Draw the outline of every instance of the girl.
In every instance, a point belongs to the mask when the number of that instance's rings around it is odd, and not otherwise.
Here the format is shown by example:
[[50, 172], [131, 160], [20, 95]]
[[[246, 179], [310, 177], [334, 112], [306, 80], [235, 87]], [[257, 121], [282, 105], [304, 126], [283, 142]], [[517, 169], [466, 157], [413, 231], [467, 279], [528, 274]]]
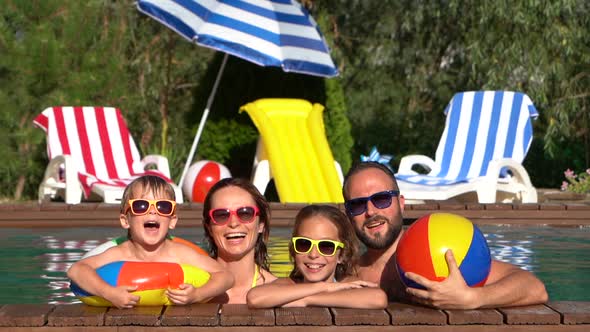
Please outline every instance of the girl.
[[254, 288], [247, 294], [247, 304], [253, 308], [267, 308], [281, 306], [320, 306], [375, 309], [387, 307], [387, 299], [385, 293], [375, 284], [359, 280], [355, 276], [355, 268], [358, 257], [358, 242], [347, 216], [336, 207], [325, 205], [309, 205], [300, 210], [296, 217], [293, 234], [289, 248], [291, 258], [294, 263], [294, 268], [288, 278], [280, 278], [271, 283]]

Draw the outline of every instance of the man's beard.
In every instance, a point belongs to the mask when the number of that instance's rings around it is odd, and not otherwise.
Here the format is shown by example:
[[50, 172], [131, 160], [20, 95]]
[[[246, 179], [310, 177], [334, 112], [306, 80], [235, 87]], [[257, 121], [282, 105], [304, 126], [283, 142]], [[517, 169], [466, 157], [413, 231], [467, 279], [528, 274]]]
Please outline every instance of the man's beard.
[[[378, 215], [373, 217], [366, 220], [362, 228], [357, 227], [356, 225], [354, 226], [355, 232], [360, 241], [369, 249], [381, 250], [389, 248], [395, 241], [398, 237], [402, 229], [402, 222], [395, 222], [393, 223], [383, 216]], [[388, 227], [385, 234], [376, 233], [374, 237], [371, 237], [363, 231], [364, 226], [377, 220], [383, 220]]]

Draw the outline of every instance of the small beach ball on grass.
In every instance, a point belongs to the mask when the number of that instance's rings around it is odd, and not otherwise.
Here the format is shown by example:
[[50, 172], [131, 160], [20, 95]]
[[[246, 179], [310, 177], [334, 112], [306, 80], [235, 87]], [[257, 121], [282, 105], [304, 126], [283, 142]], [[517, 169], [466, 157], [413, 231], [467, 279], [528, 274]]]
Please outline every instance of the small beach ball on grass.
[[408, 287], [425, 288], [404, 276], [404, 272], [412, 272], [434, 281], [443, 281], [449, 274], [448, 267], [445, 257], [445, 253], [448, 249], [452, 250], [457, 264], [467, 284], [472, 287], [483, 286], [489, 274], [491, 265], [491, 255], [485, 238], [480, 230], [470, 220], [458, 215], [447, 213], [433, 213], [420, 218], [409, 227], [401, 238], [396, 251], [396, 263], [401, 280]]
[[220, 163], [213, 161], [203, 160], [195, 163], [188, 169], [186, 177], [183, 183], [183, 192], [186, 197], [188, 197], [189, 201], [203, 203], [208, 192], [213, 185], [222, 179], [231, 177], [231, 174], [227, 167]]

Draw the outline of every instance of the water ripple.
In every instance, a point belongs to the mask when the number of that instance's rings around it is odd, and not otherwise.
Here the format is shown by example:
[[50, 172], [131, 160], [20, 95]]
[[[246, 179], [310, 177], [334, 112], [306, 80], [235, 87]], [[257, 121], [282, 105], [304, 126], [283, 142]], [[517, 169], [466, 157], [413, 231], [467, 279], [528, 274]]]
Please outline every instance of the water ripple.
[[[78, 302], [69, 289], [69, 282], [65, 273], [72, 263], [78, 260], [87, 252], [103, 242], [125, 234], [118, 228], [35, 229], [34, 233], [26, 229], [12, 229], [8, 228], [0, 234], [0, 303], [46, 303], [57, 304]], [[488, 242], [491, 254], [494, 259], [514, 264], [534, 273], [546, 284], [551, 300], [567, 300], [590, 301], [590, 258], [590, 227], [572, 228], [540, 227], [514, 227], [485, 225], [480, 227]], [[272, 230], [269, 245], [270, 267], [272, 272], [279, 276], [287, 276], [293, 265], [289, 260], [288, 243], [291, 229], [277, 228]], [[198, 239], [203, 248], [203, 231], [199, 228], [179, 228], [174, 235], [189, 239]]]

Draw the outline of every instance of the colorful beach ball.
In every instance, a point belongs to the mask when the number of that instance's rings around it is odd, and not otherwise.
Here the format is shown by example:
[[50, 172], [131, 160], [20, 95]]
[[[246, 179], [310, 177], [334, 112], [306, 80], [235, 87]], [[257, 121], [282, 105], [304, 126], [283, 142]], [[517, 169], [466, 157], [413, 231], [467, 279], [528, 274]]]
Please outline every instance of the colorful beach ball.
[[231, 177], [230, 171], [223, 164], [213, 161], [203, 160], [195, 163], [188, 169], [186, 177], [183, 184], [183, 194], [192, 202], [196, 202], [203, 203], [208, 192], [213, 185], [222, 179]]
[[480, 230], [470, 220], [458, 215], [447, 213], [434, 213], [420, 218], [409, 227], [401, 238], [396, 251], [396, 263], [401, 280], [406, 286], [423, 289], [424, 287], [404, 277], [404, 272], [413, 272], [433, 281], [442, 281], [449, 275], [448, 266], [445, 259], [445, 253], [448, 249], [452, 250], [457, 264], [467, 284], [472, 287], [483, 286], [489, 274], [491, 265], [491, 255], [485, 238]]

